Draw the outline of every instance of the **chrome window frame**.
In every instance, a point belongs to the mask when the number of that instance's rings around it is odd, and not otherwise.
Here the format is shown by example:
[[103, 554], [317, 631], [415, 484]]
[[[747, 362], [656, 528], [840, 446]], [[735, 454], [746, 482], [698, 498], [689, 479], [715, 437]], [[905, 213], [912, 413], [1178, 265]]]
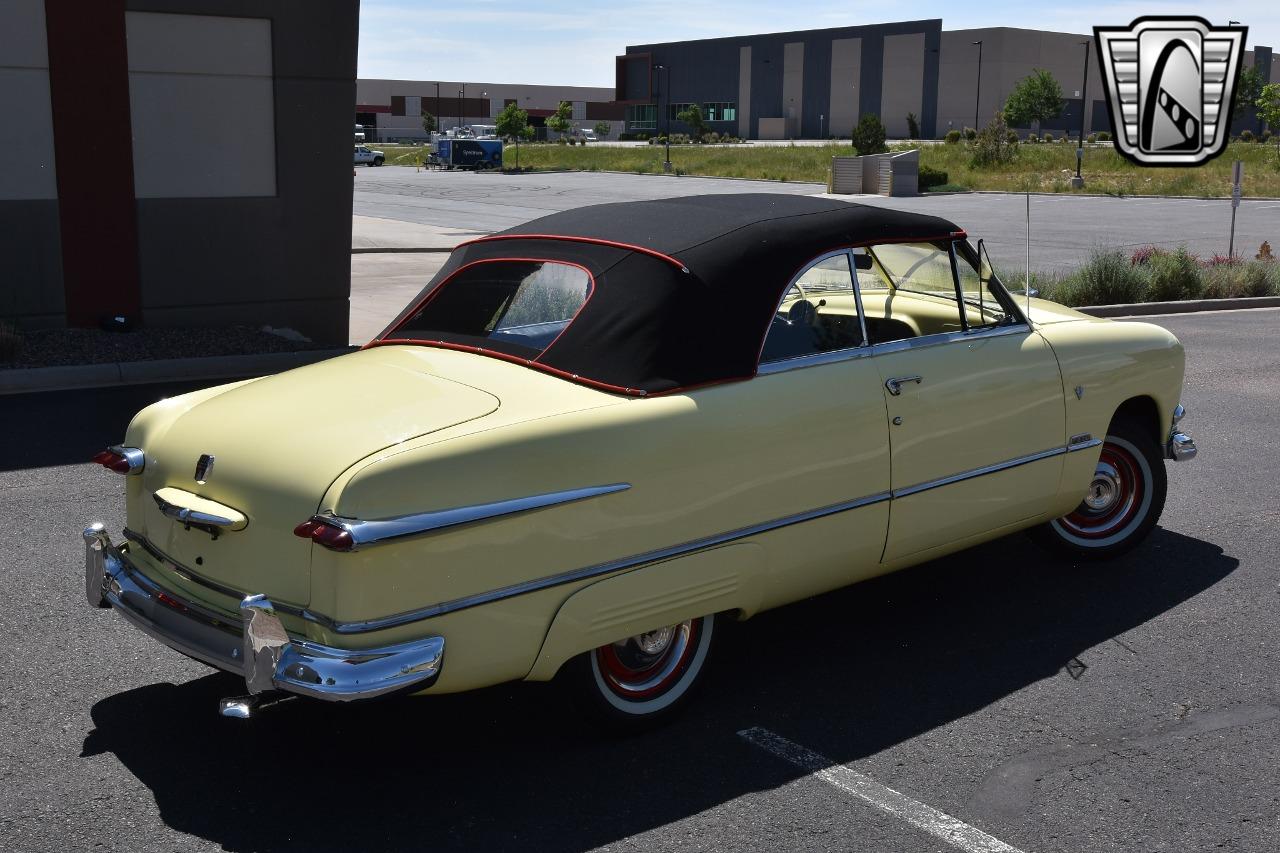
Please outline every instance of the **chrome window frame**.
[[[863, 342], [860, 346], [758, 363], [756, 376], [762, 376], [853, 360], [864, 357], [943, 345], [956, 342], [1030, 333], [1033, 329], [1001, 281], [993, 274], [991, 281], [993, 291], [998, 288], [1005, 296], [1012, 308], [1008, 316], [1013, 320], [1003, 325], [969, 329], [959, 280], [957, 243], [961, 243], [972, 252], [972, 248], [964, 238], [951, 238], [948, 248], [962, 331], [944, 332], [870, 345], [853, 252], [858, 248], [864, 248], [875, 264], [881, 263], [870, 250], [875, 244], [848, 247], [828, 252], [816, 257], [789, 280], [769, 320], [776, 316], [792, 287], [816, 265], [839, 255], [847, 255]], [[898, 291], [890, 278], [890, 289]], [[1008, 308], [1002, 301], [1001, 308]], [[966, 254], [965, 262], [971, 262]]]
[[834, 356], [852, 357], [846, 354], [870, 349], [865, 320], [865, 316], [858, 284], [853, 252], [856, 247], [847, 247], [841, 249], [830, 251], [814, 258], [790, 279], [783, 290], [773, 311], [761, 345], [761, 356], [772, 328], [773, 321], [777, 316], [790, 290], [797, 285], [800, 279], [819, 264], [836, 257], [845, 256], [849, 272], [851, 288], [854, 295], [862, 342], [855, 347], [851, 347], [819, 353], [800, 355], [768, 362], [759, 361], [757, 367], [757, 375], [779, 372], [777, 365], [789, 365], [803, 359], [808, 367], [814, 359], [821, 359], [818, 363], [826, 363], [843, 360], [843, 358], [830, 358]]

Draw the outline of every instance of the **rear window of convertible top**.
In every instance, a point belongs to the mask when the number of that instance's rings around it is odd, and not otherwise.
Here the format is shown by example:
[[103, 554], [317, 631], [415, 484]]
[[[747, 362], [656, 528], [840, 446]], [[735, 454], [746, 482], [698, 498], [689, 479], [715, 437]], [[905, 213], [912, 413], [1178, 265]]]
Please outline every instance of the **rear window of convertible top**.
[[546, 261], [497, 260], [480, 262], [464, 267], [430, 293], [421, 307], [386, 336], [392, 339], [435, 341], [473, 346], [528, 358], [538, 357], [571, 322], [591, 294], [592, 281], [585, 269], [569, 264]]

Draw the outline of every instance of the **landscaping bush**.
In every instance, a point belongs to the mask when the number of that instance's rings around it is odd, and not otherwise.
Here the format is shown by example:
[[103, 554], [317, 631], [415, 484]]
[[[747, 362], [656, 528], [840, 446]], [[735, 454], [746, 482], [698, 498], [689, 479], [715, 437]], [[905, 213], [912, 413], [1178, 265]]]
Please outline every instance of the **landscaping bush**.
[[958, 144], [961, 139], [961, 134], [959, 130], [952, 129], [946, 133], [944, 139], [947, 144]]
[[1062, 303], [1071, 306], [1138, 303], [1145, 300], [1148, 286], [1147, 277], [1143, 270], [1131, 264], [1119, 250], [1109, 249], [1095, 249], [1087, 263], [1065, 279], [1054, 289], [1053, 298]]
[[1054, 135], [1050, 132], [1045, 132], [1042, 137], [1044, 142], [1051, 143], [1055, 141]]
[[1272, 138], [1273, 134], [1270, 129], [1265, 129], [1259, 137], [1259, 141], [1263, 143], [1268, 143]]
[[1034, 144], [1040, 141], [1039, 137], [1033, 132], [1028, 134], [1024, 141], [1028, 143]]
[[948, 172], [937, 170], [927, 166], [922, 166], [919, 171], [918, 185], [921, 190], [926, 190], [932, 187], [944, 185], [948, 184], [949, 180]]
[[1255, 260], [1247, 262], [1235, 257], [1231, 262], [1211, 265], [1204, 272], [1203, 297], [1211, 299], [1256, 297], [1280, 295], [1280, 266], [1273, 262]]
[[965, 139], [971, 141], [976, 139], [977, 135], [977, 129], [970, 127], [965, 127], [963, 130], [963, 135]]
[[908, 137], [913, 140], [920, 139], [920, 131], [918, 119], [916, 114], [909, 112], [906, 118], [908, 129]]
[[1019, 141], [1017, 130], [1009, 129], [1006, 134], [1006, 139], [1010, 145], [1016, 145]]
[[1090, 133], [1086, 138], [1087, 143], [1096, 143], [1098, 140], [1098, 133]]
[[883, 153], [888, 150], [885, 144], [886, 136], [886, 131], [878, 116], [872, 113], [864, 113], [860, 119], [852, 134], [851, 141], [853, 147], [859, 155], [865, 155]]
[[1135, 266], [1147, 264], [1154, 256], [1165, 254], [1165, 250], [1159, 247], [1152, 245], [1147, 245], [1138, 248], [1133, 251], [1130, 257], [1130, 263]]
[[990, 122], [978, 136], [974, 144], [970, 168], [983, 168], [1003, 165], [1012, 161], [1018, 154], [1016, 143], [1010, 143], [1008, 137], [1008, 128], [1002, 113], [997, 112]]
[[1097, 134], [1098, 141], [1112, 141], [1112, 134], [1108, 131], [1099, 131]]
[[1185, 246], [1180, 246], [1175, 252], [1154, 254], [1147, 263], [1150, 273], [1147, 298], [1151, 301], [1171, 301], [1201, 298], [1204, 290], [1204, 283], [1201, 277], [1201, 268], [1196, 257], [1187, 250]]
[[1256, 142], [1256, 135], [1250, 130], [1247, 129], [1242, 131], [1238, 139], [1243, 142]]

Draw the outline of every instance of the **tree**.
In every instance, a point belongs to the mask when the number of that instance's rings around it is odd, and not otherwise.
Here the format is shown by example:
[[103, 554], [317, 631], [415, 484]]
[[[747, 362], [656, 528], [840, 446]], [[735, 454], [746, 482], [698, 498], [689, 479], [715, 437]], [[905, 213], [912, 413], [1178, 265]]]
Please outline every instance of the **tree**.
[[920, 139], [920, 131], [918, 119], [915, 113], [909, 112], [906, 118], [908, 129], [908, 137], [911, 139]]
[[1260, 119], [1270, 127], [1277, 142], [1277, 154], [1280, 158], [1280, 83], [1269, 83], [1262, 87], [1259, 95], [1254, 104]]
[[888, 150], [885, 144], [886, 136], [886, 131], [878, 116], [872, 113], [864, 113], [852, 133], [852, 144], [858, 155], [865, 155], [883, 153]]
[[515, 102], [507, 105], [496, 118], [496, 126], [495, 131], [499, 137], [516, 140], [516, 168], [519, 169], [519, 142], [524, 133], [528, 128], [528, 115], [526, 111], [519, 108]]
[[546, 119], [546, 126], [551, 130], [561, 134], [569, 133], [572, 129], [571, 119], [572, 117], [572, 104], [567, 101], [561, 101], [558, 106], [555, 113]]
[[1003, 118], [1010, 125], [1021, 127], [1031, 126], [1034, 132], [1038, 133], [1040, 122], [1061, 116], [1065, 103], [1060, 84], [1048, 70], [1034, 68], [1032, 74], [1022, 80], [1015, 86], [1006, 103], [1003, 112]]
[[425, 132], [431, 134], [437, 130], [438, 124], [436, 117], [429, 112], [423, 111], [421, 115], [422, 126]]
[[694, 103], [676, 115], [676, 119], [684, 123], [690, 127], [694, 134], [692, 134], [696, 141], [701, 141], [703, 137], [707, 132], [707, 128], [704, 122], [702, 108], [699, 104]]
[[1265, 82], [1256, 66], [1252, 66], [1242, 70], [1239, 76], [1232, 103], [1232, 116], [1234, 120], [1247, 120], [1250, 112], [1257, 108], [1257, 101], [1261, 97], [1263, 88]]
[[593, 128], [596, 137], [602, 139], [608, 137], [611, 132], [611, 124], [606, 121], [598, 121]]

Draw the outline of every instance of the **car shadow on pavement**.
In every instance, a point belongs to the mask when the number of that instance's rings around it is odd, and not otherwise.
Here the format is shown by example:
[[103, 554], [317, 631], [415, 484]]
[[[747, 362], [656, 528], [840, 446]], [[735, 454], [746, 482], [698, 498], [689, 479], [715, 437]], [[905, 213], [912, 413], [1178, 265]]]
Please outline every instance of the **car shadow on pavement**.
[[290, 699], [248, 722], [222, 719], [215, 712], [217, 698], [244, 691], [242, 681], [218, 673], [180, 685], [156, 684], [110, 696], [94, 705], [82, 756], [112, 753], [153, 792], [161, 817], [170, 827], [237, 851], [425, 849], [588, 849], [688, 818], [744, 795], [786, 784], [802, 772], [744, 742], [735, 732], [763, 725], [799, 743], [818, 744], [835, 761], [853, 762], [972, 713], [1047, 676], [1069, 678], [1068, 665], [1085, 650], [1157, 617], [1216, 584], [1239, 564], [1215, 545], [1158, 528], [1139, 550], [1101, 568], [1056, 562], [1019, 535], [759, 616], [730, 631], [701, 694], [680, 719], [657, 731], [618, 740], [594, 734], [562, 703], [554, 686], [514, 684], [463, 695], [400, 699], [350, 708]]

